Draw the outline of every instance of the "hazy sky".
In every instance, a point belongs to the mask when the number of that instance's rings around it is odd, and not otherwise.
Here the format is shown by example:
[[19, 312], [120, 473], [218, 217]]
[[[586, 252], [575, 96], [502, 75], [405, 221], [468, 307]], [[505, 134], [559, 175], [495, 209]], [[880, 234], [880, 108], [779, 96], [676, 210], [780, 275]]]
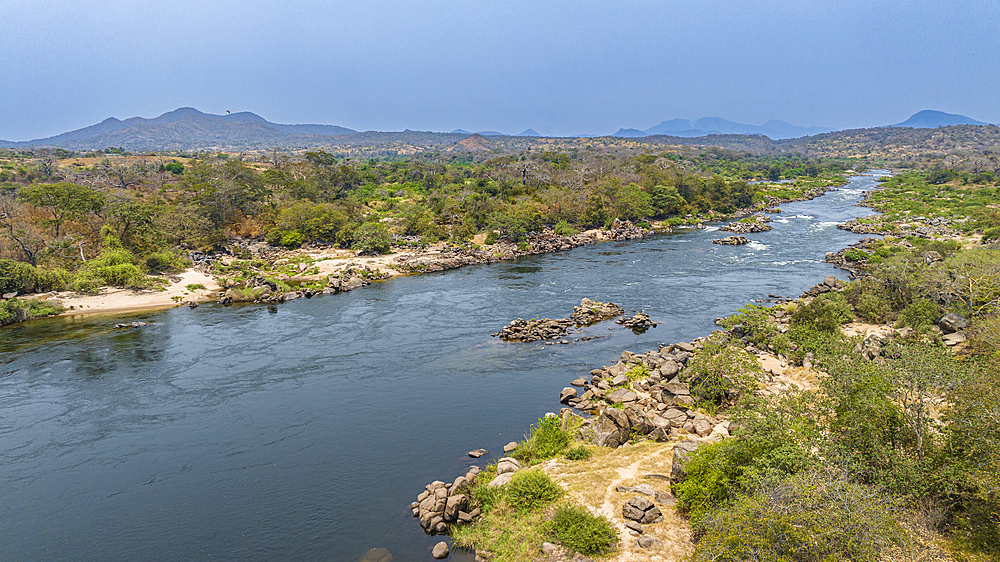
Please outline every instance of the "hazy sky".
[[610, 134], [620, 127], [647, 128], [669, 118], [715, 116], [756, 125], [773, 118], [797, 124], [849, 128], [897, 123], [921, 109], [935, 109], [1000, 123], [1000, 3], [996, 0], [876, 0], [657, 0], [349, 1], [287, 0], [1, 0], [0, 5], [0, 140], [25, 140], [53, 135], [113, 117], [151, 117], [187, 105], [211, 113], [252, 111], [273, 122], [336, 124], [360, 130], [497, 130], [514, 134], [530, 127], [545, 135]]

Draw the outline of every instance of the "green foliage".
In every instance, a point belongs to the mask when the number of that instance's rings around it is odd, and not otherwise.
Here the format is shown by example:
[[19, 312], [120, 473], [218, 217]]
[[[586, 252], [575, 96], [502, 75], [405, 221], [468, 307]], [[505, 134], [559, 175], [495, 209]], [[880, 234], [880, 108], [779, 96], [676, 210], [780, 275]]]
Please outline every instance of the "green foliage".
[[563, 236], [571, 236], [580, 232], [565, 220], [560, 220], [554, 227], [554, 231], [556, 235]]
[[705, 520], [705, 531], [692, 556], [693, 561], [725, 561], [764, 560], [806, 562], [824, 562], [836, 560], [850, 560], [860, 562], [878, 562], [885, 550], [903, 541], [905, 536], [895, 520], [899, 507], [891, 497], [875, 488], [852, 482], [835, 473], [817, 470], [782, 479], [766, 478], [755, 480], [752, 490], [736, 499], [727, 509], [719, 510]]
[[497, 243], [499, 239], [499, 234], [495, 231], [491, 230], [487, 235], [484, 242], [487, 245], [492, 245]]
[[304, 236], [300, 233], [296, 231], [290, 231], [283, 234], [278, 244], [288, 249], [295, 249], [300, 247], [304, 240]]
[[797, 308], [792, 317], [792, 325], [797, 326], [807, 326], [822, 332], [835, 333], [841, 325], [851, 321], [854, 317], [852, 308], [844, 296], [840, 293], [832, 291], [818, 295], [808, 304]]
[[66, 222], [80, 219], [88, 214], [99, 211], [104, 206], [104, 197], [99, 193], [88, 187], [66, 182], [47, 184], [38, 184], [22, 187], [18, 193], [18, 198], [38, 207], [47, 209], [53, 218], [43, 220], [44, 225], [53, 226], [55, 236], [59, 238], [62, 225]]
[[360, 255], [377, 255], [390, 253], [391, 247], [391, 239], [387, 229], [383, 224], [375, 222], [367, 222], [358, 227], [354, 232], [355, 241], [353, 248], [359, 251]]
[[110, 286], [134, 289], [140, 289], [149, 287], [151, 282], [136, 264], [136, 258], [126, 249], [122, 247], [120, 240], [114, 235], [109, 233], [105, 237], [105, 244], [98, 256], [82, 265], [70, 286], [72, 290], [79, 292], [93, 292], [102, 286]]
[[749, 394], [756, 386], [757, 382], [763, 375], [756, 357], [746, 351], [744, 346], [732, 341], [725, 335], [713, 334], [698, 351], [694, 358], [682, 372], [682, 376], [689, 384], [692, 394], [697, 400], [698, 405], [712, 412], [727, 402], [735, 401], [739, 396]]
[[562, 495], [562, 489], [546, 475], [544, 471], [538, 469], [517, 471], [509, 483], [504, 488], [503, 496], [508, 505], [518, 513], [536, 511], [550, 504]]
[[627, 377], [630, 381], [642, 380], [649, 377], [649, 371], [647, 367], [642, 364], [635, 364], [625, 373]]
[[937, 304], [925, 298], [919, 298], [906, 307], [899, 315], [898, 324], [902, 326], [908, 326], [917, 330], [926, 332], [933, 326], [941, 315], [941, 307]]
[[179, 162], [172, 161], [167, 163], [162, 166], [163, 171], [170, 172], [171, 174], [178, 175], [182, 174], [184, 170], [184, 166]]
[[[753, 343], [759, 348], [766, 349], [773, 346], [773, 340], [781, 335], [771, 318], [771, 310], [763, 305], [749, 303], [743, 307], [736, 313], [722, 320], [721, 325], [727, 329], [732, 331], [735, 336], [745, 339]], [[784, 343], [779, 339], [779, 347]]]
[[205, 290], [207, 288], [202, 284], [199, 283], [195, 284], [190, 284], [186, 285], [186, 289], [189, 291]]
[[565, 458], [569, 460], [585, 460], [589, 459], [593, 455], [590, 449], [583, 445], [581, 445], [572, 449], [571, 449], [565, 453]]
[[853, 262], [859, 262], [867, 260], [870, 255], [869, 253], [863, 250], [855, 248], [853, 248], [846, 251], [844, 257], [846, 261]]
[[154, 273], [174, 273], [183, 271], [190, 265], [190, 261], [173, 251], [165, 250], [147, 255], [144, 260], [147, 271]]
[[57, 302], [52, 302], [34, 299], [27, 299], [21, 300], [14, 298], [0, 301], [0, 326], [23, 321], [31, 319], [54, 315], [63, 312], [64, 308]]
[[63, 290], [66, 286], [71, 276], [64, 269], [52, 269], [51, 270], [36, 268], [26, 263], [5, 259], [0, 259], [0, 293], [16, 292], [22, 294]]
[[570, 442], [570, 434], [560, 429], [558, 418], [551, 416], [540, 418], [528, 437], [518, 444], [517, 448], [510, 456], [527, 463], [534, 463], [554, 457], [564, 450]]
[[887, 300], [883, 295], [880, 284], [872, 277], [867, 277], [850, 282], [843, 294], [847, 300], [852, 306], [857, 316], [867, 322], [874, 323], [881, 323], [888, 320], [893, 312]]
[[595, 516], [583, 507], [567, 505], [558, 507], [553, 516], [551, 527], [551, 535], [567, 549], [588, 556], [597, 556], [613, 552], [619, 540], [617, 530], [604, 516]]

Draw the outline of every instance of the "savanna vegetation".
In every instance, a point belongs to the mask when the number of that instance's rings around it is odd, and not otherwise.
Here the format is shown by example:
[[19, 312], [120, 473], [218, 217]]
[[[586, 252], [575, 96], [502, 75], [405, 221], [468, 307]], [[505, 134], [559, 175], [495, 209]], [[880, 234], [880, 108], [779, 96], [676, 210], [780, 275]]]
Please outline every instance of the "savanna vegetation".
[[[849, 283], [843, 291], [825, 293], [805, 303], [789, 304], [774, 310], [752, 304], [723, 321], [727, 333], [714, 336], [715, 356], [740, 353], [748, 344], [785, 355], [800, 364], [808, 355], [814, 368], [823, 373], [817, 390], [761, 398], [745, 391], [730, 410], [732, 438], [698, 448], [686, 468], [688, 477], [676, 487], [679, 508], [689, 516], [698, 540], [692, 560], [848, 560], [923, 559], [935, 536], [946, 535], [950, 552], [958, 560], [995, 560], [1000, 558], [1000, 358], [1000, 253], [995, 246], [962, 249], [959, 244], [934, 242], [907, 248], [897, 243], [869, 268], [866, 277]], [[967, 319], [966, 341], [955, 347], [942, 346], [938, 319], [950, 312]], [[892, 324], [898, 329], [888, 338], [847, 337], [839, 327], [856, 320]], [[931, 245], [943, 254], [943, 260], [928, 263], [921, 255]], [[720, 401], [710, 393], [704, 407], [715, 408]], [[724, 380], [724, 387], [738, 386], [739, 380]], [[779, 329], [778, 318], [789, 319], [784, 329]]]

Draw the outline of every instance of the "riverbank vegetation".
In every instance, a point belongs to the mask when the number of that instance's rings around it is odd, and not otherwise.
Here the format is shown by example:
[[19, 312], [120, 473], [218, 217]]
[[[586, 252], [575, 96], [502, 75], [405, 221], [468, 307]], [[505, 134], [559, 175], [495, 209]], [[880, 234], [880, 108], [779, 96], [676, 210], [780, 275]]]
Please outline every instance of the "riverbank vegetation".
[[[766, 559], [827, 560], [881, 560], [886, 555], [921, 560], [939, 532], [947, 536], [952, 554], [957, 560], [996, 560], [1000, 553], [1000, 358], [1000, 253], [995, 246], [978, 248], [951, 247], [941, 258], [930, 262], [922, 249], [899, 247], [842, 290], [772, 309], [751, 305], [724, 321], [730, 345], [739, 350], [749, 344], [778, 353], [823, 373], [818, 390], [765, 398], [748, 394], [730, 413], [732, 438], [698, 448], [685, 468], [689, 476], [676, 487], [679, 508], [687, 513], [699, 539], [692, 560], [745, 560], [751, 551]], [[883, 335], [849, 337], [840, 329], [843, 324], [860, 320], [897, 327]], [[778, 320], [791, 316], [783, 331]]]
[[[564, 152], [525, 152], [492, 157], [488, 154], [416, 155], [408, 159], [356, 162], [319, 150], [293, 154], [232, 155], [217, 153], [136, 156], [116, 151], [84, 155], [61, 150], [3, 151], [0, 160], [0, 259], [25, 265], [2, 281], [21, 294], [62, 290], [93, 291], [102, 286], [153, 288], [160, 282], [154, 277], [173, 274], [189, 266], [191, 254], [222, 253], [245, 258], [247, 240], [287, 249], [318, 244], [352, 249], [365, 255], [445, 241], [456, 246], [471, 245], [473, 236], [485, 232], [487, 242], [521, 242], [529, 233], [550, 230], [566, 236], [587, 228], [607, 228], [622, 219], [648, 226], [651, 220], [673, 225], [716, 219], [750, 207], [811, 195], [843, 182], [844, 162], [760, 156], [716, 150], [686, 156], [667, 151], [635, 155], [575, 150]], [[785, 183], [748, 183], [752, 180], [780, 180]]]

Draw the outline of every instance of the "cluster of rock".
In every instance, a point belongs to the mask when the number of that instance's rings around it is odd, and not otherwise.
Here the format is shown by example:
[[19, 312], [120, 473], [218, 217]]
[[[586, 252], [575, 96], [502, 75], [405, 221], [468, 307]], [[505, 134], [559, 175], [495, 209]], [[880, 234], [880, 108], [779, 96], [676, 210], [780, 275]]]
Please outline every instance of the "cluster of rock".
[[769, 231], [774, 228], [767, 223], [773, 221], [769, 216], [757, 214], [749, 218], [752, 220], [742, 220], [730, 223], [719, 228], [720, 231], [727, 231], [739, 234], [745, 234], [765, 232]]
[[648, 315], [640, 312], [628, 318], [622, 318], [616, 321], [616, 322], [624, 327], [632, 330], [634, 334], [639, 334], [643, 333], [652, 327], [657, 327], [656, 323], [652, 321]]
[[860, 218], [854, 218], [837, 225], [837, 228], [859, 234], [866, 234], [893, 235], [899, 237], [913, 236], [927, 239], [956, 237], [955, 225], [965, 221], [965, 219], [950, 219], [938, 217], [931, 218], [919, 217], [911, 217], [906, 221], [889, 221], [878, 215], [872, 215]]
[[370, 284], [371, 282], [388, 278], [390, 275], [377, 269], [373, 270], [366, 267], [359, 269], [349, 268], [337, 275], [330, 275], [327, 285], [334, 292], [339, 292], [350, 291]]
[[452, 269], [468, 265], [492, 263], [501, 260], [508, 260], [523, 256], [564, 251], [574, 248], [606, 241], [621, 241], [642, 238], [653, 233], [654, 231], [640, 227], [629, 221], [615, 220], [610, 229], [584, 232], [568, 236], [557, 235], [550, 227], [542, 231], [528, 234], [520, 244], [507, 241], [501, 241], [484, 249], [447, 247], [441, 250], [429, 250], [419, 253], [402, 255], [395, 259], [396, 267], [402, 271], [415, 272], [430, 272]]
[[481, 470], [477, 467], [472, 466], [466, 474], [458, 477], [450, 484], [440, 481], [436, 481], [427, 485], [424, 491], [417, 496], [417, 501], [411, 503], [411, 511], [413, 516], [419, 519], [421, 527], [429, 534], [442, 534], [447, 533], [451, 524], [465, 524], [470, 523], [481, 514], [478, 508], [469, 509], [470, 504], [468, 495], [462, 492], [472, 483]]
[[[660, 442], [669, 440], [673, 431], [682, 431], [700, 436], [708, 436], [715, 432], [723, 434], [727, 431], [727, 423], [690, 410], [695, 401], [687, 384], [678, 376], [702, 340], [691, 343], [683, 342], [642, 354], [634, 354], [625, 350], [617, 363], [591, 371], [590, 381], [581, 376], [560, 392], [560, 402], [577, 409], [597, 413], [597, 417], [583, 420], [579, 436], [599, 446], [618, 447], [629, 442], [634, 434]], [[575, 386], [585, 388], [580, 397]], [[643, 377], [635, 378], [634, 373], [644, 373]]]
[[556, 339], [568, 333], [574, 328], [589, 325], [607, 319], [612, 318], [622, 313], [622, 308], [616, 304], [599, 302], [584, 297], [581, 302], [580, 306], [574, 307], [574, 312], [569, 318], [555, 319], [546, 318], [527, 320], [519, 318], [513, 321], [507, 326], [490, 335], [508, 341], [514, 341], [527, 342]]
[[728, 236], [726, 237], [712, 240], [712, 244], [729, 245], [743, 245], [747, 244], [751, 241], [745, 237], [741, 236]]
[[574, 312], [570, 315], [570, 319], [577, 325], [582, 326], [586, 326], [621, 315], [624, 311], [621, 307], [613, 303], [606, 303], [594, 301], [588, 298], [583, 298], [579, 306], [574, 307]]
[[825, 277], [824, 281], [806, 290], [801, 296], [803, 299], [817, 296], [823, 293], [834, 291], [841, 291], [846, 287], [846, 283], [832, 275]]
[[146, 326], [148, 322], [134, 321], [129, 323], [118, 323], [114, 325], [114, 329], [119, 329], [140, 328]]

